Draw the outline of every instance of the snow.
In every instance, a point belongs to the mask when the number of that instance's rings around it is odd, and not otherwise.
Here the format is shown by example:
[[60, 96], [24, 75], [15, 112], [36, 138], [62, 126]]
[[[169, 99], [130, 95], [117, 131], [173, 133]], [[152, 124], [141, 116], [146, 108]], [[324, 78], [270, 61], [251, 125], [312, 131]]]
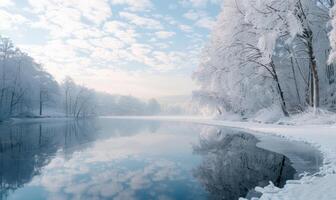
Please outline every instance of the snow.
[[276, 135], [286, 138], [290, 140], [301, 141], [309, 143], [322, 152], [324, 158], [323, 165], [318, 173], [304, 176], [299, 180], [294, 180], [288, 181], [284, 188], [277, 188], [272, 184], [271, 184], [264, 188], [256, 187], [257, 190], [263, 193], [260, 200], [267, 200], [271, 199], [280, 200], [327, 200], [336, 199], [336, 192], [335, 188], [336, 178], [336, 124], [332, 120], [336, 116], [326, 112], [320, 112], [321, 114], [313, 117], [311, 111], [286, 120], [292, 124], [267, 124], [252, 122], [239, 122], [216, 120], [211, 118], [203, 117], [141, 117], [136, 119], [143, 119], [186, 122], [229, 127], [242, 129]]
[[298, 125], [311, 124], [309, 125], [315, 124], [313, 125], [322, 124], [335, 124], [336, 122], [336, 117], [335, 113], [328, 111], [320, 109], [316, 110], [318, 114], [313, 113], [315, 112], [313, 108], [308, 109], [308, 110], [298, 114], [290, 117], [291, 118], [284, 118], [279, 120], [278, 123], [289, 124], [294, 124]]

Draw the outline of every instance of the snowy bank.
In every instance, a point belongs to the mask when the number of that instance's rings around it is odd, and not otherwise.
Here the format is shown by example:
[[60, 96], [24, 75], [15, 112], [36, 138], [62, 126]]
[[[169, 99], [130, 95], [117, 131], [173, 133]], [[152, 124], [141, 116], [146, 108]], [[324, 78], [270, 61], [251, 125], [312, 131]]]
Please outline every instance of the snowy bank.
[[[284, 188], [279, 189], [271, 184], [264, 188], [255, 188], [259, 191], [263, 193], [263, 194], [260, 200], [267, 200], [271, 199], [280, 200], [325, 200], [336, 199], [336, 192], [335, 188], [336, 180], [336, 124], [321, 124], [328, 115], [324, 113], [322, 116], [308, 117], [304, 115], [296, 117], [298, 125], [282, 124], [264, 124], [253, 122], [238, 122], [215, 120], [204, 117], [132, 117], [135, 119], [171, 121], [196, 123], [200, 124], [222, 126], [236, 128], [277, 135], [291, 140], [307, 142], [311, 144], [322, 152], [324, 159], [323, 165], [317, 174], [304, 176], [299, 180], [294, 180], [288, 181]], [[305, 122], [311, 122], [311, 120], [316, 121], [316, 124], [310, 125], [302, 124]], [[129, 117], [121, 117], [125, 119]], [[290, 122], [289, 118], [286, 122]]]
[[278, 199], [298, 200], [319, 199], [319, 200], [326, 199], [336, 199], [336, 191], [334, 190], [336, 182], [336, 125], [284, 125], [264, 124], [249, 122], [233, 122], [213, 120], [192, 120], [192, 122], [205, 124], [239, 128], [282, 136], [291, 140], [302, 141], [310, 143], [321, 151], [324, 157], [324, 162], [319, 173], [311, 176], [305, 176], [297, 181], [288, 181], [284, 188], [280, 189], [270, 185], [264, 188], [257, 188], [257, 190], [263, 193], [261, 200]]

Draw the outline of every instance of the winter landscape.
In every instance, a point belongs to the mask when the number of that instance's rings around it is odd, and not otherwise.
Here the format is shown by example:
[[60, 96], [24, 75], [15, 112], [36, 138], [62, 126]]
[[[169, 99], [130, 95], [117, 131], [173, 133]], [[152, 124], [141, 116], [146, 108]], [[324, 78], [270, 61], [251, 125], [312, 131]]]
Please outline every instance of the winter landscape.
[[176, 0], [172, 1], [150, 0], [0, 0], [0, 199], [51, 200], [76, 199], [151, 199], [168, 200], [173, 199], [274, 200], [336, 200], [336, 8], [334, 0]]

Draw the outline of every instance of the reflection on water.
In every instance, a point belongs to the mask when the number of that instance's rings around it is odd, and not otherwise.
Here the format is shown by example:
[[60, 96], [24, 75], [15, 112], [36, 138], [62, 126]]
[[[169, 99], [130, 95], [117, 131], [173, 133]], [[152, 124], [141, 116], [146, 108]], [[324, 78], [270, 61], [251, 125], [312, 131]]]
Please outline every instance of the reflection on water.
[[60, 120], [52, 122], [40, 122], [20, 123], [9, 125], [4, 124], [0, 125], [0, 184], [1, 199], [154, 199], [236, 199], [240, 196], [245, 196], [254, 186], [267, 184], [270, 180], [281, 187], [287, 179], [292, 178], [295, 171], [290, 165], [290, 161], [283, 155], [266, 150], [256, 146], [258, 140], [252, 135], [231, 130], [205, 126], [179, 123], [138, 120], [122, 120], [103, 118], [89, 121], [74, 121]]
[[245, 197], [251, 189], [252, 189], [256, 186], [266, 186], [270, 180], [277, 186], [280, 187], [284, 186], [286, 180], [294, 178], [295, 168], [291, 167], [289, 159], [283, 155], [262, 149], [256, 146], [258, 141], [257, 138], [249, 134], [235, 131], [221, 130], [213, 130], [216, 131], [216, 135], [209, 138], [201, 139], [200, 144], [194, 147], [196, 153], [203, 156], [203, 161], [194, 172], [195, 177], [205, 186], [206, 190], [210, 192], [212, 199], [237, 199], [242, 196]]
[[274, 136], [267, 136], [263, 135], [261, 142], [257, 144], [258, 147], [276, 152], [287, 156], [293, 163], [293, 167], [299, 172], [295, 176], [297, 179], [299, 174], [306, 172], [312, 174], [319, 171], [319, 169], [323, 162], [322, 156], [321, 152], [318, 151], [314, 148], [306, 143], [293, 141], [289, 142], [283, 138], [278, 138], [274, 141]]
[[71, 148], [77, 145], [84, 144], [89, 141], [93, 140], [94, 135], [90, 134], [95, 128], [83, 122], [64, 121], [66, 122], [53, 124], [31, 123], [24, 123], [13, 126], [0, 126], [1, 133], [0, 138], [0, 181], [1, 179], [0, 191], [3, 198], [7, 196], [9, 191], [13, 191], [27, 183], [35, 176], [40, 174], [43, 166], [47, 165], [59, 149], [63, 149], [66, 151], [71, 151]]
[[96, 121], [60, 121], [53, 123], [21, 123], [13, 125], [2, 125], [0, 138], [1, 150], [0, 156], [1, 192], [2, 199], [128, 199], [205, 199], [207, 194], [202, 189], [200, 184], [192, 177], [191, 170], [199, 161], [198, 155], [193, 157], [190, 142], [197, 142], [198, 136], [193, 128], [176, 124], [169, 124], [165, 125], [154, 121], [120, 120], [100, 119]]

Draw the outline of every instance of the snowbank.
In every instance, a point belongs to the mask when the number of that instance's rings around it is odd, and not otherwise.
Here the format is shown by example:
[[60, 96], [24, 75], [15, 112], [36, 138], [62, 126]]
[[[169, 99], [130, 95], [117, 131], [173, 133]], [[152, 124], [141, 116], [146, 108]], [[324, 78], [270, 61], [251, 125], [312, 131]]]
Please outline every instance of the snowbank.
[[313, 108], [311, 108], [306, 111], [302, 113], [297, 114], [287, 118], [283, 118], [278, 121], [278, 123], [284, 124], [299, 125], [306, 125], [304, 124], [316, 125], [321, 124], [319, 125], [328, 124], [336, 124], [336, 117], [335, 113], [326, 110], [320, 109], [316, 110], [318, 111], [315, 114]]

